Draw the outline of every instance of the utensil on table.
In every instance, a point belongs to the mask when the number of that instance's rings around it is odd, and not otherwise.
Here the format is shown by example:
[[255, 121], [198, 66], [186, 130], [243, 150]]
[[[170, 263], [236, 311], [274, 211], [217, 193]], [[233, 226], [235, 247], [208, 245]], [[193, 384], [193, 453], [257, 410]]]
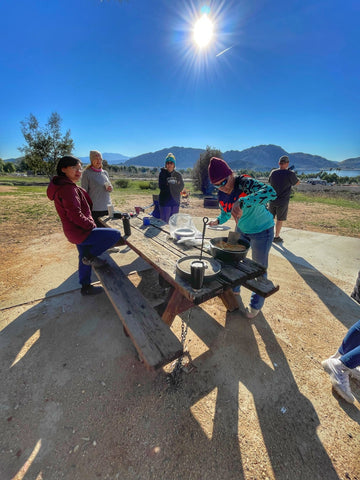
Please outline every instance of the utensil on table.
[[146, 212], [144, 211], [154, 206], [155, 205], [154, 202], [149, 205], [144, 207], [136, 206], [134, 208], [137, 215], [141, 212]]
[[229, 232], [228, 236], [227, 243], [230, 244], [234, 245], [237, 244], [237, 243], [240, 238], [241, 234], [239, 232], [235, 231], [233, 232]]
[[206, 227], [207, 223], [208, 225], [209, 219], [208, 217], [203, 217], [203, 225], [202, 240], [200, 254], [199, 260], [201, 261], [202, 257], [203, 250], [203, 246], [205, 234]]
[[208, 217], [203, 217], [203, 223], [202, 240], [200, 253], [199, 260], [194, 260], [191, 264], [191, 282], [192, 288], [197, 289], [202, 288], [204, 280], [205, 272], [205, 268], [206, 268], [205, 264], [202, 260], [203, 246], [205, 234], [206, 226], [209, 221]]

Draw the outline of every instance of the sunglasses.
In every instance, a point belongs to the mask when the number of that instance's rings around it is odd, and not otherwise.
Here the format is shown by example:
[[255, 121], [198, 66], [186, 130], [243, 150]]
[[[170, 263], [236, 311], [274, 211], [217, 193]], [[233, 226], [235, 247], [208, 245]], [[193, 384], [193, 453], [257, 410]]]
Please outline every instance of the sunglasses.
[[219, 184], [213, 184], [214, 187], [218, 189], [226, 185], [228, 181], [228, 178], [227, 178], [224, 180]]

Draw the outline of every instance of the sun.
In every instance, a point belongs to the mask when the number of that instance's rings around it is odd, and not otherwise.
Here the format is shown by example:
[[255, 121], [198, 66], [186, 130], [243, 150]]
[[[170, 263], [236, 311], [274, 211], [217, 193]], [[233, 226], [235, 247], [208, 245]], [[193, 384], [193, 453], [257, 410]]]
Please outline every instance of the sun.
[[213, 37], [214, 29], [214, 25], [206, 13], [202, 17], [197, 20], [194, 26], [193, 34], [193, 38], [195, 42], [199, 48], [203, 48], [209, 45]]

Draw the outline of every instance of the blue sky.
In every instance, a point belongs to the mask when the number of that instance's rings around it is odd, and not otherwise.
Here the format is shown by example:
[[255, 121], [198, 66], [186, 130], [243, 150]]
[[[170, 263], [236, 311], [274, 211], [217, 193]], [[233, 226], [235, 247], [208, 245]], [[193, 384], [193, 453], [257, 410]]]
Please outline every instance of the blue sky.
[[[57, 111], [63, 119], [63, 131], [70, 129], [77, 156], [87, 156], [90, 148], [132, 156], [173, 146], [204, 148], [209, 145], [223, 151], [238, 150], [262, 144], [276, 144], [288, 151], [316, 154], [337, 161], [360, 156], [360, 0], [225, 0], [219, 1], [151, 0], [0, 0], [2, 27], [0, 49], [0, 157], [4, 159], [21, 155], [17, 148], [24, 144], [19, 123], [32, 112], [43, 126], [52, 112]], [[193, 25], [206, 5], [215, 28], [213, 41], [207, 49], [199, 50], [192, 38]]]

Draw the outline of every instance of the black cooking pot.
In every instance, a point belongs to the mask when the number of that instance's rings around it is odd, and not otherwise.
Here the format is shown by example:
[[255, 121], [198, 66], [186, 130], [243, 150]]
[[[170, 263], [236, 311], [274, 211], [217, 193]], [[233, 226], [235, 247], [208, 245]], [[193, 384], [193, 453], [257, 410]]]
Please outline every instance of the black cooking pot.
[[[221, 260], [226, 263], [232, 263], [237, 262], [245, 258], [248, 252], [250, 247], [250, 243], [248, 241], [240, 239], [234, 244], [233, 249], [229, 244], [227, 247], [227, 237], [217, 237], [210, 240], [210, 252], [213, 257]], [[238, 245], [246, 248], [242, 250], [237, 251], [235, 247]]]

